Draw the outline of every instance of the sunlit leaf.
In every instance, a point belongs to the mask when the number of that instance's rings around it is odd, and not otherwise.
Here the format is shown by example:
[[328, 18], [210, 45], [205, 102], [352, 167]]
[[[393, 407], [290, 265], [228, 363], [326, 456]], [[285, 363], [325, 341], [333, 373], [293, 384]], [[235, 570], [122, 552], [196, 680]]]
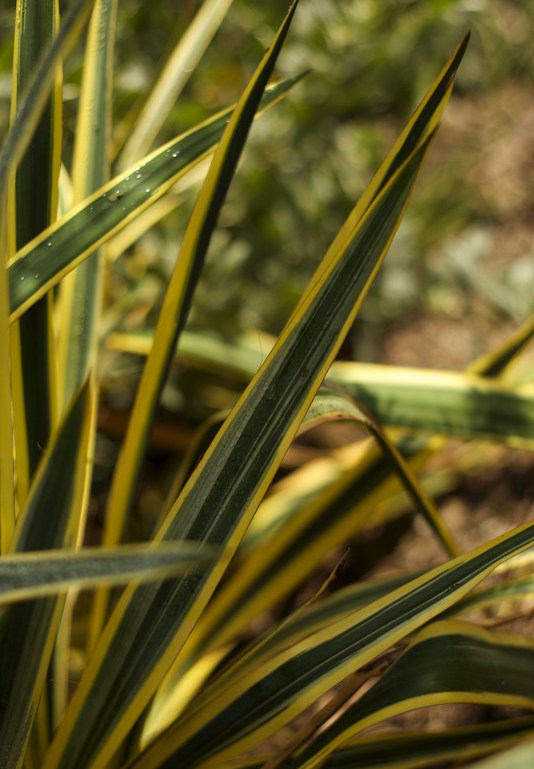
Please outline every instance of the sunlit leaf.
[[[18, 318], [44, 294], [76, 266], [133, 220], [150, 205], [159, 199], [187, 172], [215, 148], [232, 114], [232, 109], [223, 112], [160, 148], [127, 171], [120, 174], [77, 206], [15, 255], [9, 266], [11, 320]], [[280, 99], [300, 77], [267, 88], [261, 109], [265, 109]]]

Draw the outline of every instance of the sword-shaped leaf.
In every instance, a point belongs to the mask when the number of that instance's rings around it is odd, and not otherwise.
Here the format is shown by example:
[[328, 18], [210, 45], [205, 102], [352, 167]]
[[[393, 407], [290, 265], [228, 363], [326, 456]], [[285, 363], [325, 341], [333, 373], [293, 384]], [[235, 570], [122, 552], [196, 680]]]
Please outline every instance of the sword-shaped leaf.
[[[55, 364], [52, 321], [52, 295], [47, 295], [33, 307], [26, 317], [13, 327], [11, 340], [13, 388], [12, 392], [16, 455], [17, 459], [17, 493], [20, 507], [24, 505], [31, 479], [50, 437], [57, 414], [55, 383]], [[61, 72], [58, 68], [54, 87], [30, 143], [15, 173], [13, 218], [15, 248], [21, 248], [52, 223], [57, 214], [57, 185], [59, 176], [62, 121]], [[13, 71], [18, 75], [14, 78], [11, 114], [14, 121], [17, 111], [17, 105], [32, 77], [43, 53], [51, 43], [57, 31], [59, 12], [57, 0], [43, 0], [39, 5], [18, 0], [16, 13], [21, 23], [16, 25]]]
[[[109, 153], [110, 139], [114, 40], [116, 23], [117, 0], [97, 0], [91, 16], [87, 40], [73, 156], [72, 180], [74, 204], [79, 203], [109, 180]], [[102, 279], [101, 253], [95, 252], [61, 283], [61, 290], [58, 355], [61, 400], [63, 404], [68, 403], [93, 365], [97, 344], [97, 316], [101, 305]]]
[[125, 545], [114, 548], [90, 548], [72, 552], [53, 550], [2, 556], [0, 563], [0, 605], [64, 592], [72, 587], [84, 589], [105, 585], [117, 585], [137, 581], [159, 581], [164, 578], [171, 578], [192, 569], [202, 570], [214, 557], [213, 548], [185, 542], [159, 543], [150, 547], [146, 545]]
[[[85, 484], [87, 451], [90, 429], [92, 402], [90, 387], [86, 385], [75, 399], [37, 473], [25, 509], [18, 520], [12, 552], [19, 552], [74, 547], [78, 533]], [[6, 769], [14, 769], [22, 765], [26, 745], [44, 683], [63, 606], [63, 599], [49, 598], [9, 607], [2, 618], [0, 630], [0, 653], [2, 674], [0, 678], [0, 765]]]
[[[72, 200], [77, 204], [109, 179], [109, 152], [111, 125], [113, 58], [117, 5], [117, 0], [96, 0], [89, 24], [75, 136], [72, 166]], [[99, 315], [102, 302], [102, 254], [97, 251], [61, 282], [58, 304], [57, 331], [58, 401], [62, 410], [95, 367]], [[49, 684], [52, 730], [60, 719], [68, 697], [69, 683], [68, 657], [67, 653], [73, 603], [67, 603], [57, 640]], [[22, 323], [32, 308], [22, 316]]]
[[28, 145], [47, 103], [59, 60], [73, 44], [93, 0], [73, 0], [64, 16], [58, 33], [43, 55], [19, 105], [16, 116], [0, 152], [0, 249], [2, 253], [0, 275], [0, 331], [3, 342], [0, 346], [0, 442], [3, 459], [0, 468], [0, 526], [1, 546], [3, 553], [8, 549], [14, 524], [13, 445], [11, 387], [11, 366], [8, 310], [10, 303], [9, 276], [5, 266], [10, 251], [8, 233], [7, 193], [10, 178]]
[[53, 41], [43, 54], [28, 85], [18, 108], [16, 116], [0, 152], [0, 200], [4, 201], [4, 197], [7, 187], [9, 176], [16, 167], [25, 151], [46, 106], [55, 77], [57, 65], [74, 43], [90, 10], [94, 0], [73, 0], [63, 17], [58, 32]]
[[520, 388], [492, 381], [468, 372], [462, 373], [338, 362], [333, 368], [328, 381], [340, 387], [369, 409], [379, 422], [386, 426], [468, 439], [478, 438], [499, 440], [511, 445], [532, 447], [534, 440], [534, 388], [527, 386]]

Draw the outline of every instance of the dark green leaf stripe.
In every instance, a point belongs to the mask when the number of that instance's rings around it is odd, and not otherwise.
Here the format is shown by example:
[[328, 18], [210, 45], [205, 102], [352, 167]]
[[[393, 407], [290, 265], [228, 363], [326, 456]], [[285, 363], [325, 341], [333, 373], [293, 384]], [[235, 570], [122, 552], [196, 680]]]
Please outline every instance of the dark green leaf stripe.
[[341, 387], [365, 406], [382, 424], [469, 439], [474, 438], [495, 438], [511, 442], [533, 443], [534, 439], [534, 389], [524, 390], [490, 382], [481, 377], [449, 372], [430, 372], [418, 369], [404, 371], [383, 366], [361, 366], [357, 364], [337, 363], [330, 374], [328, 381]]
[[[232, 113], [229, 109], [153, 153], [138, 165], [114, 179], [60, 220], [17, 254], [9, 266], [11, 320], [15, 319], [69, 271], [137, 216], [139, 212], [163, 195], [193, 164], [201, 159], [217, 144]], [[265, 109], [280, 99], [300, 78], [294, 78], [266, 89], [260, 108]]]
[[[247, 749], [246, 736], [254, 732], [254, 741], [266, 736], [305, 708], [347, 675], [376, 657], [390, 646], [455, 603], [497, 565], [532, 545], [534, 541], [534, 524], [529, 524], [475, 551], [467, 556], [461, 556], [396, 590], [386, 598], [378, 600], [348, 619], [337, 622], [330, 630], [331, 637], [324, 638], [328, 631], [322, 631], [291, 651], [280, 655], [280, 662], [272, 660], [259, 670], [248, 689], [240, 693], [236, 686], [231, 692], [232, 696], [220, 697], [220, 711], [203, 727], [176, 749], [171, 749], [175, 740], [180, 743], [180, 730], [184, 727], [188, 733], [187, 719], [172, 727], [146, 751], [147, 760], [139, 759], [139, 769], [158, 765], [163, 769], [179, 766], [183, 760], [191, 767], [233, 743], [238, 743], [237, 753]], [[197, 718], [206, 706], [200, 696], [195, 714], [192, 710], [189, 718]], [[152, 756], [166, 756], [166, 762], [150, 763]]]
[[505, 602], [515, 602], [534, 597], [534, 574], [510, 580], [487, 589], [475, 592], [457, 604], [447, 615], [453, 615], [457, 616], [462, 613], [472, 609], [496, 605], [501, 605]]
[[[42, 687], [52, 649], [48, 640], [60, 618], [62, 601], [54, 598], [28, 602], [8, 608], [2, 618], [0, 646], [0, 766], [4, 769], [13, 769], [20, 765], [38, 702], [36, 695]], [[56, 437], [44, 465], [38, 472], [33, 489], [15, 532], [14, 551], [19, 552], [73, 547], [77, 533], [76, 523], [72, 519], [72, 504], [80, 474], [85, 466], [86, 441], [82, 435], [87, 432], [87, 413], [89, 406], [89, 388], [87, 384], [80, 392]]]
[[[60, 166], [54, 169], [53, 157], [54, 137], [54, 93], [47, 103], [32, 140], [21, 161], [16, 176], [15, 190], [16, 210], [16, 247], [19, 249], [49, 226], [54, 216], [52, 199], [52, 191], [57, 183], [56, 176]], [[52, 41], [55, 30], [55, 0], [42, 0], [38, 6], [34, 3], [23, 3], [20, 22], [19, 59], [17, 63], [17, 101], [21, 98], [31, 78], [43, 52]]]
[[33, 596], [51, 595], [62, 592], [73, 586], [80, 588], [94, 587], [100, 584], [125, 584], [132, 581], [155, 581], [194, 569], [202, 570], [214, 556], [213, 549], [205, 545], [201, 546], [185, 543], [168, 543], [149, 547], [145, 545], [130, 545], [109, 549], [103, 548], [83, 550], [72, 553], [60, 551], [35, 552], [3, 557], [0, 561], [0, 604], [26, 599]]
[[[295, 644], [315, 632], [332, 624], [341, 618], [384, 596], [414, 578], [415, 574], [364, 583], [358, 583], [338, 591], [321, 600], [314, 601], [304, 610], [298, 610], [279, 626], [257, 641], [246, 655], [247, 669], [256, 666], [282, 649]], [[219, 685], [217, 679], [213, 685]]]
[[[14, 396], [23, 395], [24, 427], [15, 433], [18, 453], [27, 453], [28, 478], [23, 481], [26, 485], [35, 472], [43, 450], [47, 445], [52, 428], [53, 398], [49, 368], [51, 333], [51, 305], [44, 297], [20, 323], [18, 331], [20, 336], [21, 356], [22, 392], [18, 393], [14, 387]], [[55, 133], [61, 134], [60, 114], [54, 101], [61, 96], [53, 89], [30, 143], [17, 170], [15, 181], [15, 214], [16, 248], [20, 249], [51, 224], [56, 215], [57, 205], [56, 187], [59, 173], [60, 155], [60, 142]], [[20, 99], [29, 83], [43, 53], [51, 43], [56, 30], [57, 17], [55, 0], [42, 0], [38, 3], [22, 3], [20, 9], [20, 25], [17, 29], [20, 36], [16, 48], [18, 54], [15, 102]]]
[[376, 723], [392, 713], [398, 714], [418, 707], [445, 702], [477, 702], [513, 704], [534, 709], [534, 681], [531, 674], [534, 669], [534, 647], [505, 641], [479, 629], [470, 633], [470, 626], [461, 627], [462, 623], [443, 623], [443, 627], [452, 626], [451, 632], [440, 632], [439, 622], [430, 637], [413, 644], [400, 659], [375, 685], [318, 736], [315, 741], [288, 765], [292, 769], [301, 769], [314, 765], [318, 758], [322, 758], [336, 746], [372, 723]]
[[58, 34], [43, 56], [28, 88], [18, 108], [17, 114], [0, 152], [0, 201], [3, 201], [7, 187], [9, 176], [26, 149], [46, 105], [58, 61], [74, 42], [95, 0], [72, 0], [62, 19]]

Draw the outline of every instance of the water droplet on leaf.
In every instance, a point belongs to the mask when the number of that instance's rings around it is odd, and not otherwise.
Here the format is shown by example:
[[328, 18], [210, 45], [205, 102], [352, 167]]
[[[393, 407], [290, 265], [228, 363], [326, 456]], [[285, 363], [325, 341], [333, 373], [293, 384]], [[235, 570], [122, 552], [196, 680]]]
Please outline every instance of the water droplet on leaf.
[[123, 197], [124, 196], [124, 192], [119, 188], [117, 188], [109, 194], [109, 199], [108, 197], [109, 202], [114, 202]]

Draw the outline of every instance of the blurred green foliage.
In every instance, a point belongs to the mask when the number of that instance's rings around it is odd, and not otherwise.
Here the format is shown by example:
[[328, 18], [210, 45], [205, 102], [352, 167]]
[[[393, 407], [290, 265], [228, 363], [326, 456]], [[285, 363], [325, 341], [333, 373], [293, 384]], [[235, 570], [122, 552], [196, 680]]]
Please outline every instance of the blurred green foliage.
[[[470, 289], [475, 276], [485, 302], [476, 308], [486, 320], [519, 320], [531, 309], [534, 286], [530, 241], [512, 227], [513, 244], [503, 257], [491, 260], [503, 224], [524, 222], [534, 197], [525, 159], [534, 145], [527, 138], [534, 120], [531, 85], [534, 72], [534, 4], [523, 0], [306, 0], [300, 8], [277, 71], [281, 77], [310, 69], [310, 73], [283, 103], [255, 125], [242, 166], [230, 192], [190, 319], [193, 326], [230, 332], [258, 327], [277, 332], [284, 323], [316, 263], [416, 103], [466, 29], [472, 29], [472, 40], [445, 123], [382, 273], [366, 303], [347, 353], [360, 359], [380, 357], [380, 342], [386, 326], [422, 312], [441, 312], [459, 318], [471, 307]], [[159, 140], [166, 140], [237, 99], [287, 6], [286, 0], [258, 4], [250, 0], [237, 0], [178, 102]], [[164, 62], [201, 3], [190, 0], [177, 4], [168, 0], [120, 0], [114, 106], [117, 142], [126, 134]], [[176, 255], [194, 190], [184, 204], [130, 249], [130, 256], [115, 263], [108, 293], [112, 302], [128, 292], [131, 313], [126, 324], [149, 323], [155, 317], [161, 291]], [[64, 154], [69, 157], [83, 50], [81, 46], [65, 70], [72, 100], [66, 104]], [[7, 121], [9, 49], [0, 48], [1, 122]], [[0, 11], [1, 38], [8, 41], [11, 6]], [[499, 159], [499, 153], [519, 155], [513, 169]], [[507, 176], [510, 191], [494, 192]]]

